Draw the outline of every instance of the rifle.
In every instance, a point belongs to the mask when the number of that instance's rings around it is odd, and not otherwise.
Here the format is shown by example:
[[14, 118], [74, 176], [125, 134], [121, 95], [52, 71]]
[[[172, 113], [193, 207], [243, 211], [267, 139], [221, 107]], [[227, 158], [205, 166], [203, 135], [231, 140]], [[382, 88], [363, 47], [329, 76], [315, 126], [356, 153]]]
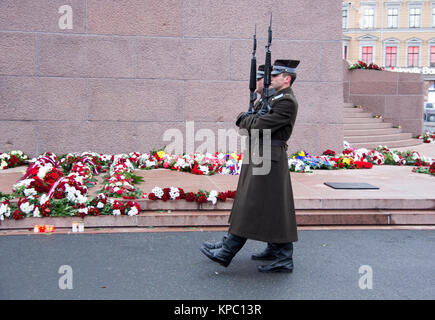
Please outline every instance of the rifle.
[[269, 112], [271, 111], [269, 100], [274, 94], [275, 93], [275, 89], [273, 88], [269, 88], [269, 87], [271, 83], [271, 73], [272, 69], [271, 60], [271, 53], [270, 48], [272, 40], [272, 32], [271, 28], [272, 24], [272, 11], [271, 13], [270, 20], [270, 24], [268, 30], [268, 43], [266, 47], [265, 69], [264, 72], [264, 86], [262, 98], [262, 109], [266, 109], [268, 113]]
[[256, 24], [255, 26], [255, 32], [253, 36], [253, 49], [251, 59], [250, 79], [249, 84], [250, 93], [250, 97], [249, 112], [252, 113], [254, 112], [254, 104], [257, 97], [257, 95], [255, 91], [256, 89], [256, 56], [255, 58], [257, 42], [256, 37]]

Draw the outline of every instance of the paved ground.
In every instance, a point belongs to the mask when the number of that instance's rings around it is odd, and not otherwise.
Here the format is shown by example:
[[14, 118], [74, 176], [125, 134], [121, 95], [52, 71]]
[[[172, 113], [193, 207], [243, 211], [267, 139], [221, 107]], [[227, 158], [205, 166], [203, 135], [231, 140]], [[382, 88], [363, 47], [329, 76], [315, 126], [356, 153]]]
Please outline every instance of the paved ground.
[[[199, 245], [205, 240], [212, 239], [219, 240], [223, 232], [145, 233], [50, 235], [4, 236], [0, 238], [0, 299], [223, 299], [431, 299], [435, 299], [435, 279], [432, 274], [435, 269], [435, 230], [330, 230], [326, 231], [299, 231], [299, 240], [294, 247], [295, 270], [293, 274], [260, 274], [256, 268], [261, 262], [249, 260], [252, 253], [263, 249], [264, 243], [249, 240], [227, 269], [210, 261], [199, 252]], [[71, 266], [73, 289], [59, 289], [59, 279], [67, 274], [59, 272], [59, 268], [64, 265]], [[366, 265], [372, 269], [373, 289], [360, 289], [359, 284], [361, 277], [368, 276], [367, 269], [359, 271], [360, 267]]]

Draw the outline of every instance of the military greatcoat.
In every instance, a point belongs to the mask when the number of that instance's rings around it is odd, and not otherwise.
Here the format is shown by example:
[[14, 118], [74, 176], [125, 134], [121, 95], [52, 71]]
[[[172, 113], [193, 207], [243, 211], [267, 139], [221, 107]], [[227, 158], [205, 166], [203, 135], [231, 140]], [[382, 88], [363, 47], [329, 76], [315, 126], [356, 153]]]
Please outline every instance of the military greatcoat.
[[[243, 164], [241, 169], [235, 198], [229, 219], [230, 227], [228, 232], [241, 237], [273, 243], [285, 243], [298, 241], [293, 195], [287, 157], [287, 146], [274, 146], [272, 143], [270, 155], [262, 154], [265, 158], [270, 156], [271, 164], [270, 172], [266, 175], [253, 174], [253, 168], [262, 166], [264, 164], [253, 164], [251, 156], [249, 162]], [[266, 114], [259, 117], [255, 114], [244, 117], [240, 114], [237, 122], [240, 129], [271, 129], [271, 140], [282, 140], [287, 141], [290, 137], [293, 130], [297, 114], [298, 104], [291, 88], [286, 88], [274, 94], [270, 101], [272, 112]]]

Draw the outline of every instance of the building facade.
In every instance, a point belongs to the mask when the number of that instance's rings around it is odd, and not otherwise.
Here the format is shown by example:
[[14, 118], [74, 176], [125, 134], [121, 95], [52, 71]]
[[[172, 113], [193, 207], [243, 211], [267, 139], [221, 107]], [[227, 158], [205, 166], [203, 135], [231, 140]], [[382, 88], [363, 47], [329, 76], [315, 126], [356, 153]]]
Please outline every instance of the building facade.
[[422, 73], [425, 80], [426, 102], [428, 98], [428, 93], [434, 89], [435, 71], [435, 0], [354, 0], [342, 2], [343, 51], [343, 57], [351, 64], [361, 60], [368, 63], [372, 62], [388, 70], [400, 72]]

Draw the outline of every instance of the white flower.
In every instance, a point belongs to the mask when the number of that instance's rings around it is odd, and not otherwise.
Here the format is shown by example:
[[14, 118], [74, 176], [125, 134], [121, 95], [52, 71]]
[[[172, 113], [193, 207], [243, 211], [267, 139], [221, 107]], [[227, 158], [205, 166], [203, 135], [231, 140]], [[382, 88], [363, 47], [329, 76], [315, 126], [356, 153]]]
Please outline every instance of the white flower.
[[117, 216], [120, 215], [121, 215], [121, 213], [119, 209], [115, 209], [117, 210], [113, 210], [113, 215]]
[[9, 217], [11, 213], [11, 209], [10, 209], [9, 205], [5, 204], [2, 203], [0, 206], [0, 220], [4, 220], [4, 216]]
[[180, 193], [178, 188], [171, 187], [170, 190], [169, 194], [170, 194], [171, 199], [174, 200], [181, 195], [180, 194]]
[[20, 204], [20, 210], [25, 213], [28, 214], [34, 210], [34, 205], [27, 202]]
[[210, 201], [215, 205], [217, 201], [218, 192], [215, 190], [211, 190], [207, 199], [209, 201]]
[[31, 189], [26, 189], [24, 190], [24, 194], [26, 197], [36, 195], [37, 193], [35, 189], [33, 188], [29, 188]]
[[200, 164], [199, 169], [205, 174], [203, 175], [207, 175], [209, 172], [209, 168], [206, 166], [201, 166]]
[[156, 186], [156, 187], [153, 188], [151, 192], [155, 194], [157, 196], [155, 197], [161, 198], [164, 194], [163, 190], [160, 188]]
[[131, 209], [130, 211], [129, 209], [128, 216], [133, 216], [138, 214], [138, 211], [136, 207], [134, 205]]
[[100, 202], [98, 202], [97, 207], [99, 209], [101, 209], [105, 206], [104, 203]]
[[47, 194], [42, 194], [40, 198], [40, 203], [41, 205], [47, 202], [48, 200], [49, 202], [49, 198]]
[[179, 158], [176, 163], [176, 165], [183, 168], [187, 166], [187, 165], [186, 161], [182, 158]]
[[30, 183], [34, 180], [32, 179], [27, 179], [20, 181], [17, 183], [13, 185], [13, 190], [17, 190], [16, 189], [21, 187], [24, 186], [26, 187], [30, 185]]
[[40, 212], [38, 207], [35, 207], [34, 211], [33, 212], [33, 217], [37, 217], [37, 218], [41, 217]]
[[0, 170], [2, 170], [6, 167], [8, 166], [7, 162], [6, 162], [3, 160], [2, 159], [0, 166]]
[[77, 211], [80, 213], [84, 213], [85, 215], [88, 214], [88, 208], [84, 207], [86, 208], [81, 208]]
[[155, 161], [151, 161], [147, 160], [145, 163], [146, 167], [151, 167], [156, 165], [156, 162]]
[[45, 176], [47, 172], [51, 171], [53, 167], [50, 163], [48, 163], [46, 164], [40, 168], [37, 175], [41, 180], [44, 179]]

